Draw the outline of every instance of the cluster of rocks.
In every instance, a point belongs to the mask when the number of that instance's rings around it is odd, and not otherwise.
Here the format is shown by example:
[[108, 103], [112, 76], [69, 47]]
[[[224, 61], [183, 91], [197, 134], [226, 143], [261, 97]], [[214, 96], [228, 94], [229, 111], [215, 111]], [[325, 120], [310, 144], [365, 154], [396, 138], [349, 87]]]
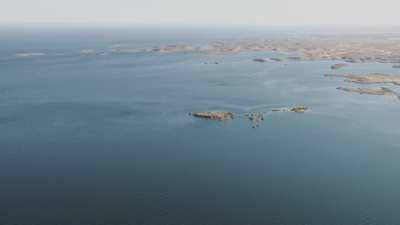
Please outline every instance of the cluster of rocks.
[[[270, 110], [272, 111], [264, 112], [251, 112], [243, 114], [248, 120], [252, 122], [252, 128], [258, 128], [268, 114], [272, 112], [288, 112], [303, 113], [307, 111], [309, 107], [303, 106], [295, 106], [297, 107], [286, 108], [288, 107], [282, 108], [277, 108]], [[234, 113], [232, 112], [196, 112], [188, 114], [195, 117], [205, 119], [220, 121], [232, 120], [234, 117]]]
[[251, 113], [246, 113], [245, 116], [253, 123], [252, 128], [258, 128], [260, 125], [264, 120], [264, 118], [267, 114], [267, 112], [249, 112]]

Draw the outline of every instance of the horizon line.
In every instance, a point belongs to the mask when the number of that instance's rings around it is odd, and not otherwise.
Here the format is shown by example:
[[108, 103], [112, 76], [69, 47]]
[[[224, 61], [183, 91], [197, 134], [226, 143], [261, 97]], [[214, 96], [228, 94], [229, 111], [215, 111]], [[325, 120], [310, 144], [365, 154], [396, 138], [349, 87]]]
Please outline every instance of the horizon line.
[[400, 28], [400, 24], [270, 24], [248, 23], [215, 23], [211, 24], [203, 23], [148, 23], [126, 22], [112, 22], [108, 21], [104, 22], [87, 22], [83, 21], [73, 22], [34, 22], [28, 21], [30, 22], [0, 22], [0, 28], [20, 28], [33, 28], [38, 27], [47, 28], [45, 27], [53, 28], [56, 26], [76, 28], [81, 28], [79, 27], [88, 28], [92, 27], [95, 28], [102, 28], [125, 27], [147, 27], [170, 28], [178, 28], [182, 27], [201, 28], [207, 27], [211, 28], [216, 27], [216, 28], [223, 27], [238, 27], [259, 28], [263, 27], [268, 28], [290, 27], [313, 28]]

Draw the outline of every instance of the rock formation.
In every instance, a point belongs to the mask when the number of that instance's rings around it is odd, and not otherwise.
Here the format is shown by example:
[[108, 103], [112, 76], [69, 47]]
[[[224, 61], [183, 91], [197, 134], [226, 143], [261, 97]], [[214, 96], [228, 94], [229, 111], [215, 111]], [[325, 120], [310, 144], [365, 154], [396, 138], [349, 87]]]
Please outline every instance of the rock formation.
[[207, 119], [214, 120], [222, 121], [226, 120], [230, 120], [233, 119], [234, 116], [233, 113], [229, 112], [196, 112], [191, 114], [195, 117]]

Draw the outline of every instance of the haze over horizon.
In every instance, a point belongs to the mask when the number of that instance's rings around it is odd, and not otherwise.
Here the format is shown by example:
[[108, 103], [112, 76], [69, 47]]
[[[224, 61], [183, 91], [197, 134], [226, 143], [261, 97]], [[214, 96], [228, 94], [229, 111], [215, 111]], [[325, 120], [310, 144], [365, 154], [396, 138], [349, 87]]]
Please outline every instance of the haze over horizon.
[[210, 0], [195, 1], [191, 0], [172, 0], [168, 1], [156, 0], [141, 1], [137, 0], [123, 0], [105, 1], [87, 0], [83, 1], [75, 0], [39, 0], [35, 1], [25, 0], [0, 0], [1, 5], [0, 12], [0, 24], [34, 24], [38, 23], [89, 24], [129, 24], [144, 25], [148, 24], [167, 25], [202, 25], [206, 24], [247, 25], [343, 25], [359, 25], [363, 26], [380, 25], [400, 25], [400, 15], [396, 12], [400, 6], [400, 2], [393, 0], [368, 1], [360, 0], [338, 0], [334, 1], [308, 0], [299, 1], [293, 0], [252, 0], [236, 2], [225, 0], [214, 1]]

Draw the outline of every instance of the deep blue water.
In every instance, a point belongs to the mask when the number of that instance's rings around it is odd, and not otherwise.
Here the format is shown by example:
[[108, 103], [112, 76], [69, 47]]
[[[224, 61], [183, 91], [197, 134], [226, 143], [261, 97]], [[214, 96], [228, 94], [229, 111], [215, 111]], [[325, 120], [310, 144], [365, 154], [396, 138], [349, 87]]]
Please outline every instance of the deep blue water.
[[[84, 48], [107, 52], [113, 45], [136, 46], [153, 46], [164, 43], [203, 43], [216, 38], [246, 37], [250, 32], [182, 30], [178, 31], [158, 30], [67, 30], [57, 29], [52, 31], [16, 30], [1, 30], [0, 35], [0, 224], [45, 225], [71, 225], [121, 224], [164, 225], [186, 224], [201, 225], [248, 225], [252, 224], [295, 225], [398, 225], [400, 221], [400, 137], [399, 120], [400, 100], [390, 97], [359, 95], [337, 91], [336, 87], [349, 85], [338, 79], [330, 79], [323, 77], [333, 62], [257, 63], [251, 59], [270, 55], [270, 53], [245, 53], [233, 55], [220, 55], [185, 53], [164, 54], [154, 53], [113, 54], [101, 55], [80, 53]], [[244, 117], [227, 122], [206, 121], [190, 117], [188, 113], [196, 111], [232, 111], [238, 114], [251, 111], [264, 111], [274, 108], [295, 105], [307, 105], [312, 109], [305, 114], [285, 113], [272, 114], [255, 130]], [[388, 64], [354, 64], [343, 72], [397, 72]], [[23, 52], [42, 52], [44, 56], [21, 58], [14, 55]], [[260, 32], [253, 35], [276, 35], [276, 33]], [[218, 65], [203, 63], [218, 60]]]

